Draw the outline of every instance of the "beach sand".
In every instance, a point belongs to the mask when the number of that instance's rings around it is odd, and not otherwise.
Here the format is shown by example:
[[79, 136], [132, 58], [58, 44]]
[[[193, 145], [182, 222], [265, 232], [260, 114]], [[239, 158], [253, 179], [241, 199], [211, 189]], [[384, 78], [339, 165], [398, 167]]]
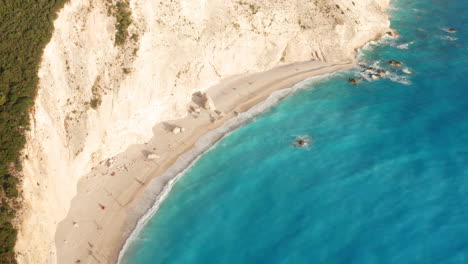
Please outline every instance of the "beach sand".
[[[201, 109], [199, 114], [188, 113], [185, 118], [161, 123], [153, 128], [154, 136], [150, 141], [144, 144], [132, 146], [122, 153], [111, 159], [102, 162], [88, 174], [83, 176], [79, 182], [76, 196], [72, 201], [70, 209], [65, 219], [59, 223], [55, 238], [58, 263], [74, 263], [78, 259], [83, 263], [116, 263], [121, 249], [142, 215], [151, 207], [157, 195], [169, 181], [182, 171], [177, 169], [167, 172], [180, 156], [193, 148], [196, 142], [206, 133], [215, 129], [234, 117], [266, 99], [274, 91], [290, 87], [307, 78], [346, 69], [354, 66], [354, 62], [331, 63], [308, 61], [278, 67], [265, 72], [232, 77], [207, 90], [218, 112], [204, 109], [196, 104], [197, 96], [191, 106]], [[143, 195], [150, 182], [155, 194], [149, 198]], [[172, 131], [175, 126], [184, 128], [184, 132], [176, 133]]]

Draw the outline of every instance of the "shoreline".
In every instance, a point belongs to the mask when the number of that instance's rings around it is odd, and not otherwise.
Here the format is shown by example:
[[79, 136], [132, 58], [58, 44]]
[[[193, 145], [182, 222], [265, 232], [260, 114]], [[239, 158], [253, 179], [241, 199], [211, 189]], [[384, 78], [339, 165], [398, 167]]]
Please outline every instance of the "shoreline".
[[152, 204], [140, 218], [120, 250], [117, 264], [121, 263], [123, 256], [150, 219], [157, 213], [160, 207], [172, 190], [173, 187], [198, 160], [214, 148], [221, 141], [239, 128], [252, 122], [260, 115], [267, 111], [282, 101], [282, 100], [309, 85], [324, 79], [332, 75], [337, 72], [310, 77], [298, 83], [291, 87], [274, 91], [270, 96], [239, 115], [228, 120], [219, 127], [208, 132], [197, 141], [194, 147], [180, 156], [177, 160], [164, 174], [172, 178], [166, 184], [160, 192], [151, 189], [151, 182], [158, 180], [157, 178], [152, 180], [144, 192], [144, 196], [154, 197]]
[[[146, 222], [157, 210], [160, 204], [171, 190], [172, 186], [198, 159], [224, 137], [240, 126], [250, 121], [288, 95], [311, 81], [310, 77], [319, 77], [353, 67], [356, 62], [334, 63], [307, 61], [280, 66], [264, 72], [231, 77], [212, 87], [206, 91], [212, 98], [216, 107], [222, 114], [202, 109], [198, 115], [189, 114], [184, 118], [157, 124], [153, 129], [153, 138], [145, 144], [131, 146], [124, 152], [94, 168], [89, 174], [83, 176], [78, 183], [77, 194], [73, 199], [67, 216], [59, 223], [55, 237], [58, 263], [72, 263], [78, 258], [83, 263], [116, 263]], [[176, 126], [185, 128], [185, 132], [176, 134], [170, 131]], [[157, 158], [147, 158], [152, 154]]]

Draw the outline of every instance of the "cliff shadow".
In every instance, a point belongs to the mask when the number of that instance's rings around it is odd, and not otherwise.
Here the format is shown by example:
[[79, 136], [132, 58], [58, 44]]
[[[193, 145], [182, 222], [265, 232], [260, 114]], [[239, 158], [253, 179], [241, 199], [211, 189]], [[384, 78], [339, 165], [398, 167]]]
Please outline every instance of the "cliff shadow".
[[145, 158], [152, 154], [154, 154], [154, 152], [144, 149], [145, 150], [141, 150], [141, 153]]
[[203, 107], [203, 94], [199, 91], [192, 94], [192, 102], [198, 106], [201, 107]]
[[162, 122], [162, 125], [165, 131], [170, 132], [171, 132], [175, 129], [174, 128], [178, 127], [177, 125], [166, 122]]

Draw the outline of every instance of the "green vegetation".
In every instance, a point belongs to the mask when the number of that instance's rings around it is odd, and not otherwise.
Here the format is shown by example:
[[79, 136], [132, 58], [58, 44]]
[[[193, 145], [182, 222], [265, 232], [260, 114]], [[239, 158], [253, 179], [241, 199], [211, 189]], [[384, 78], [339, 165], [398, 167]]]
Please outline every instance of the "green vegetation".
[[242, 1], [238, 1], [238, 5], [239, 4], [242, 6], [247, 6], [252, 14], [254, 15], [259, 11], [260, 7], [255, 5], [256, 4], [249, 3]]
[[90, 104], [91, 108], [96, 109], [100, 106], [101, 102], [101, 99], [100, 98], [96, 98], [96, 97], [92, 99], [89, 104]]
[[101, 104], [102, 103], [101, 94], [101, 88], [99, 84], [100, 80], [101, 80], [100, 76], [98, 76], [95, 81], [92, 87], [92, 92], [93, 96], [89, 104], [91, 107], [92, 108], [96, 110]]
[[114, 12], [113, 12], [116, 19], [116, 28], [117, 30], [115, 38], [115, 44], [118, 45], [123, 45], [128, 37], [128, 28], [132, 22], [131, 17], [131, 12], [128, 3], [124, 2], [118, 2], [115, 7]]
[[259, 7], [253, 4], [249, 4], [249, 7], [251, 11], [254, 15], [258, 12], [259, 8]]
[[18, 204], [16, 200], [18, 196], [17, 185], [19, 181], [13, 174], [15, 170], [19, 170], [19, 154], [25, 143], [24, 131], [28, 129], [29, 123], [29, 115], [28, 110], [33, 104], [37, 89], [38, 79], [37, 73], [43, 50], [51, 37], [53, 29], [53, 23], [57, 12], [67, 0], [0, 0], [0, 34], [1, 38], [0, 45], [0, 200], [0, 264], [9, 264], [16, 263], [15, 256], [13, 251], [16, 240], [17, 233], [12, 223]]

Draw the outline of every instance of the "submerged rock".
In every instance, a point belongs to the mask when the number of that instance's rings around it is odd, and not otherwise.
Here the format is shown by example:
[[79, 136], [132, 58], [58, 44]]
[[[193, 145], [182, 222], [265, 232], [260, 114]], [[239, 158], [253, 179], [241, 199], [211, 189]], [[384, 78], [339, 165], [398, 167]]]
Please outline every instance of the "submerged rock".
[[299, 136], [293, 141], [293, 145], [296, 147], [301, 148], [306, 148], [310, 146], [311, 140], [309, 136], [305, 135], [301, 136]]
[[393, 30], [391, 30], [387, 32], [386, 31], [386, 35], [393, 37], [398, 37], [399, 35], [399, 33], [395, 30], [391, 29]]
[[354, 85], [358, 84], [358, 81], [354, 78], [350, 78], [349, 77], [348, 82]]
[[378, 69], [377, 72], [379, 75], [387, 75], [390, 73], [386, 70], [382, 69]]
[[387, 62], [389, 63], [389, 64], [393, 66], [400, 66], [404, 63], [395, 60], [391, 60]]
[[377, 73], [378, 74], [371, 74], [371, 78], [374, 80], [377, 80], [381, 78], [382, 76], [381, 75]]
[[452, 28], [451, 28], [447, 30], [447, 32], [451, 33], [455, 33], [458, 31], [456, 29]]

